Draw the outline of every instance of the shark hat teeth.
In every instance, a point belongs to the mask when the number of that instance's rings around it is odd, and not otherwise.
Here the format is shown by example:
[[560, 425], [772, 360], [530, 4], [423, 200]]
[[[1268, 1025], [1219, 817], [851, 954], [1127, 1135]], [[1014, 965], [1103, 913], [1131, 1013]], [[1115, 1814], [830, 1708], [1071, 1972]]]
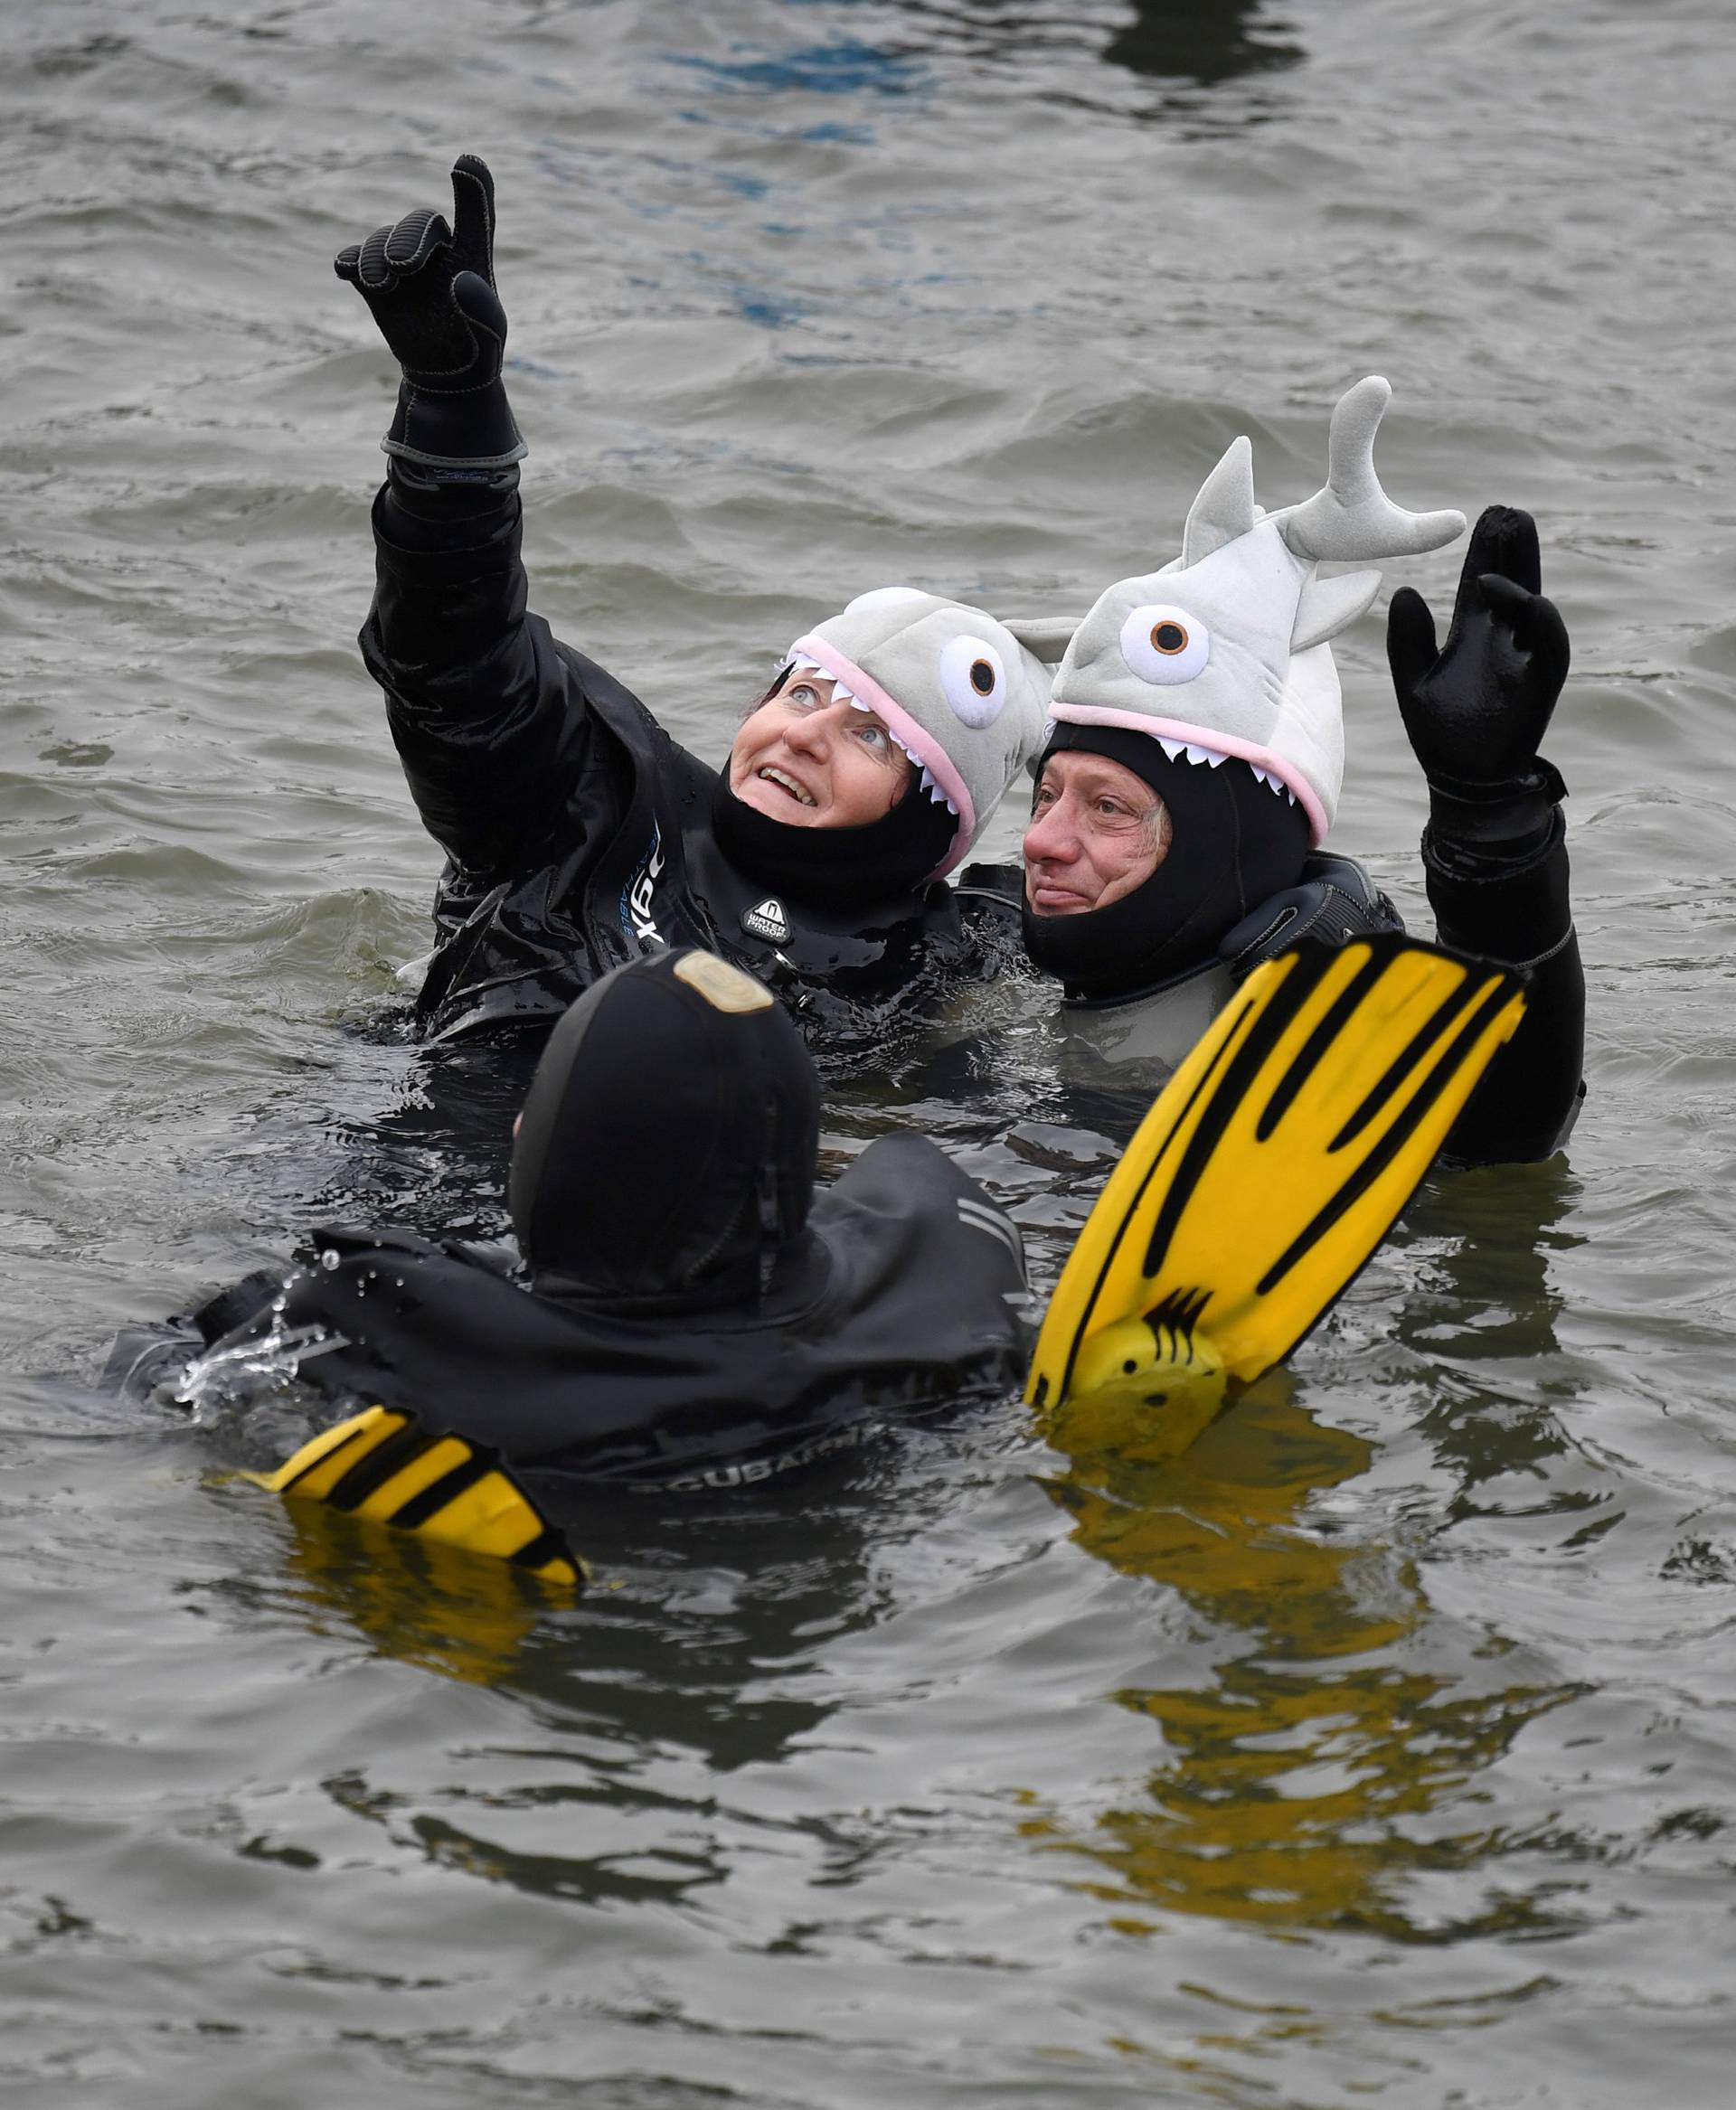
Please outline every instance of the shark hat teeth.
[[[1224, 752], [1206, 747], [1197, 742], [1158, 736], [1158, 743], [1170, 761], [1184, 759], [1190, 764], [1215, 768], [1231, 758]], [[1256, 779], [1293, 805], [1297, 803], [1295, 792], [1279, 775], [1252, 761], [1247, 765]]]
[[1381, 584], [1378, 571], [1321, 577], [1317, 565], [1419, 553], [1452, 541], [1466, 525], [1457, 511], [1411, 513], [1394, 504], [1382, 489], [1373, 466], [1373, 440], [1392, 392], [1385, 380], [1371, 375], [1344, 393], [1331, 416], [1326, 485], [1302, 504], [1269, 514], [1254, 503], [1251, 447], [1245, 437], [1235, 440], [1205, 480], [1187, 516], [1181, 555], [1172, 564], [1109, 587], [1075, 632], [1057, 674], [1050, 714], [1058, 721], [1119, 727], [1156, 737], [1169, 756], [1214, 767], [1226, 756], [1242, 759], [1274, 792], [1281, 788], [1306, 810], [1316, 845], [1325, 838], [1335, 814], [1343, 777], [1343, 702], [1329, 642], [1371, 607]]
[[831, 679], [834, 696], [876, 715], [916, 771], [918, 793], [946, 810], [958, 822], [948, 854], [929, 878], [942, 877], [961, 862], [1014, 777], [1040, 749], [1051, 670], [1005, 626], [982, 610], [907, 588], [885, 588], [864, 594], [794, 643], [788, 656], [797, 673], [806, 669]]
[[1277, 776], [1256, 765], [1250, 764], [1250, 768], [1256, 779], [1266, 786], [1276, 795], [1283, 796], [1291, 805], [1297, 804], [1295, 792]]

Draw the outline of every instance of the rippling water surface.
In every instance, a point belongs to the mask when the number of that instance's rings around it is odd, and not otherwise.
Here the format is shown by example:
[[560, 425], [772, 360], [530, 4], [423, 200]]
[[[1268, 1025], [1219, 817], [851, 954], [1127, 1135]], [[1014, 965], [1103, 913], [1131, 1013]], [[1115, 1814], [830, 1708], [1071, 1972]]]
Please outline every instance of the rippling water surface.
[[[1732, 1234], [1732, 395], [1725, 327], [1736, 53], [1717, 1], [745, 0], [173, 5], [39, 0], [0, 22], [5, 448], [0, 457], [0, 853], [5, 858], [0, 1644], [6, 1680], [0, 2089], [30, 2105], [1720, 2105], [1730, 2101], [1736, 1513], [1729, 1283]], [[889, 579], [1059, 611], [1169, 550], [1204, 469], [1244, 429], [1269, 504], [1315, 487], [1334, 395], [1369, 370], [1396, 383], [1382, 464], [1407, 504], [1532, 507], [1577, 656], [1557, 725], [1591, 996], [1589, 1103], [1568, 1162], [1439, 1180], [1320, 1334], [1175, 1465], [1093, 1479], [1033, 1445], [1015, 1406], [888, 1439], [833, 1476], [754, 1508], [599, 1519], [599, 1589], [567, 1611], [304, 1523], [217, 1476], [202, 1435], [104, 1403], [89, 1386], [117, 1323], [172, 1309], [335, 1216], [496, 1228], [512, 1080], [369, 1034], [399, 964], [422, 949], [437, 856], [418, 826], [355, 650], [391, 368], [331, 252], [444, 184], [459, 147], [495, 167], [536, 604], [712, 755], [769, 657], [815, 609]], [[1038, 1007], [1015, 993], [978, 1077], [908, 1061], [836, 1084], [835, 1148], [905, 1120], [948, 1138], [1027, 1220], [1050, 1272], [1103, 1163], [1052, 1079]], [[1375, 617], [1347, 641], [1350, 768], [1337, 836], [1417, 909], [1420, 788], [1390, 704]], [[1404, 569], [1444, 600], [1450, 551]]]

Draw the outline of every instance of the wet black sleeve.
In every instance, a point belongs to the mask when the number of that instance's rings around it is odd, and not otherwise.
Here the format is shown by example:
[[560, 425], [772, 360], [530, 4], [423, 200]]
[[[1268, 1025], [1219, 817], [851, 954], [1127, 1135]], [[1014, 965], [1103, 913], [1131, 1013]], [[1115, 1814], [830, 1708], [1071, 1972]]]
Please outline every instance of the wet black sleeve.
[[364, 663], [386, 693], [391, 730], [424, 824], [455, 862], [475, 875], [507, 875], [533, 865], [596, 760], [592, 752], [600, 743], [578, 674], [540, 619], [527, 613], [516, 470], [479, 475], [474, 482], [433, 482], [394, 462], [373, 508], [377, 591], [360, 639]]
[[1550, 1156], [1566, 1140], [1583, 1097], [1584, 977], [1571, 918], [1563, 815], [1552, 805], [1543, 842], [1525, 850], [1494, 854], [1462, 844], [1433, 822], [1423, 837], [1422, 854], [1439, 939], [1449, 949], [1525, 970], [1528, 984], [1526, 1014], [1511, 1041], [1500, 1051], [1449, 1134], [1443, 1155], [1463, 1163], [1535, 1161]]

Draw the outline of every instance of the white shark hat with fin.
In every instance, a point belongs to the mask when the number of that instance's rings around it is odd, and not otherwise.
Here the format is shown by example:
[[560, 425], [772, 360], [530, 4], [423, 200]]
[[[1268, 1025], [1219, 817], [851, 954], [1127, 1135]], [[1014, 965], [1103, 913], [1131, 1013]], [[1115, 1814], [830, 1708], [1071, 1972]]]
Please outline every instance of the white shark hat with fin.
[[916, 793], [945, 805], [958, 823], [947, 854], [929, 878], [943, 876], [962, 862], [1013, 780], [1039, 750], [1048, 711], [1052, 671], [1008, 627], [979, 609], [905, 587], [883, 587], [863, 594], [793, 643], [787, 656], [797, 673], [814, 670], [834, 681], [835, 696], [877, 714], [920, 774]]
[[1119, 582], [1104, 592], [1072, 637], [1055, 678], [1051, 716], [1059, 722], [1125, 728], [1157, 738], [1169, 756], [1212, 767], [1239, 757], [1278, 794], [1302, 804], [1317, 847], [1336, 813], [1344, 765], [1342, 697], [1328, 640], [1359, 618], [1373, 601], [1382, 579], [1374, 570], [1322, 579], [1316, 563], [1421, 553], [1453, 541], [1467, 525], [1458, 511], [1409, 513], [1385, 497], [1373, 465], [1373, 439], [1392, 394], [1387, 381], [1373, 375], [1356, 383], [1336, 404], [1329, 427], [1327, 486], [1302, 504], [1269, 514], [1254, 503], [1250, 442], [1237, 438], [1207, 478], [1186, 517], [1182, 556], [1156, 572]]

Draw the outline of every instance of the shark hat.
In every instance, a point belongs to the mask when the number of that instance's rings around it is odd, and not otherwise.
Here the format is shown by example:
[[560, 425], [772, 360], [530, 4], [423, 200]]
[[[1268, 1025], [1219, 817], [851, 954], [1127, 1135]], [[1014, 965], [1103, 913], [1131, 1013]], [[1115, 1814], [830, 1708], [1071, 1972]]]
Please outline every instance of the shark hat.
[[1381, 488], [1372, 458], [1374, 436], [1392, 394], [1387, 381], [1373, 375], [1356, 383], [1336, 404], [1329, 428], [1327, 485], [1302, 504], [1267, 514], [1254, 501], [1250, 441], [1238, 437], [1206, 479], [1186, 518], [1181, 556], [1158, 570], [1108, 588], [1073, 636], [1056, 674], [1050, 714], [1058, 726], [1114, 728], [1157, 739], [1170, 761], [1215, 768], [1232, 757], [1245, 763], [1271, 793], [1303, 808], [1314, 846], [1324, 841], [1335, 814], [1344, 769], [1342, 698], [1329, 640], [1359, 618], [1375, 599], [1381, 574], [1368, 570], [1323, 579], [1317, 565], [1420, 553], [1451, 542], [1466, 527], [1457, 510], [1412, 514], [1392, 504]]
[[942, 877], [961, 863], [1014, 777], [1037, 753], [1046, 721], [1052, 670], [1011, 629], [980, 609], [903, 586], [867, 591], [794, 642], [788, 655], [795, 675], [814, 671], [833, 680], [835, 695], [880, 717], [919, 775], [912, 795], [943, 807], [954, 823], [944, 854], [927, 877]]
[[942, 878], [962, 862], [1014, 777], [1034, 758], [1043, 739], [1053, 667], [1072, 626], [1039, 622], [1029, 626], [1033, 643], [1049, 645], [1047, 664], [1016, 631], [976, 608], [897, 585], [867, 591], [792, 643], [768, 696], [810, 674], [831, 681], [834, 699], [876, 715], [913, 768], [914, 781], [887, 815], [858, 828], [797, 828], [760, 814], [733, 796], [725, 770], [713, 797], [712, 816], [719, 841], [739, 867], [811, 907], [850, 913]]

